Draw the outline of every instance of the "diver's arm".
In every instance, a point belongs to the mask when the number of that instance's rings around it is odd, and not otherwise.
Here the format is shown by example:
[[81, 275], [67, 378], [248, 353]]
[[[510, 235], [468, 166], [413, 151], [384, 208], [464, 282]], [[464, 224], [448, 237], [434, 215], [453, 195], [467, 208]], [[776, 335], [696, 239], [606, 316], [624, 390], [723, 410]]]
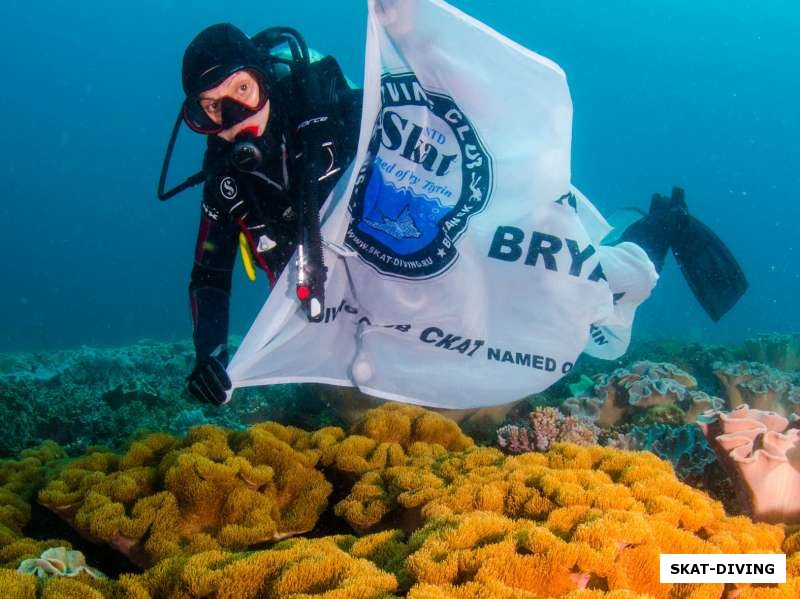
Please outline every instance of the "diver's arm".
[[201, 362], [219, 348], [219, 352], [216, 357], [226, 366], [228, 359], [227, 343], [228, 331], [230, 288], [228, 282], [227, 289], [224, 282], [226, 278], [230, 281], [231, 273], [227, 273], [211, 270], [196, 264], [192, 271], [192, 278], [189, 289], [193, 324], [193, 336], [197, 363]]
[[[237, 248], [237, 240], [238, 230], [236, 224], [222, 215], [214, 209], [212, 204], [204, 199], [195, 250], [194, 262], [189, 288], [196, 355], [198, 361], [208, 356], [220, 345], [227, 346], [229, 301], [231, 289], [232, 274]], [[223, 363], [227, 363], [227, 351], [219, 357]]]
[[196, 355], [196, 367], [187, 379], [188, 390], [199, 400], [216, 404], [224, 403], [226, 390], [230, 387], [230, 382], [224, 370], [229, 358], [227, 347], [229, 320], [229, 310], [232, 274], [237, 248], [238, 229], [235, 223], [216, 210], [211, 202], [204, 199], [189, 290], [193, 327], [193, 337]]

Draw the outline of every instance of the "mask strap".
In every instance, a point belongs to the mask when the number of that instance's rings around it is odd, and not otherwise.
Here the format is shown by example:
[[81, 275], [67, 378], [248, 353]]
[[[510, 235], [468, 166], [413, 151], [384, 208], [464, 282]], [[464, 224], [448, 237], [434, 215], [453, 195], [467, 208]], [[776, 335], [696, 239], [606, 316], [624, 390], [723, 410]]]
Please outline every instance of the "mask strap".
[[162, 165], [157, 192], [160, 200], [164, 201], [182, 192], [203, 182], [206, 177], [206, 172], [202, 170], [187, 178], [180, 184], [165, 192], [164, 189], [174, 147], [181, 124], [183, 120], [183, 108], [179, 112], [169, 140]]

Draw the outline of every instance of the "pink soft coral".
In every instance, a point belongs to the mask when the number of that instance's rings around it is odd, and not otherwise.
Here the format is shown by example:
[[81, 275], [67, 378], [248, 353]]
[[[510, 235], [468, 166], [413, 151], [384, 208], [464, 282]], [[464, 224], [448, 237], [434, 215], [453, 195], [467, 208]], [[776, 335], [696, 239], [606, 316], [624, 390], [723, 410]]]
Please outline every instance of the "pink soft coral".
[[701, 424], [701, 428], [718, 455], [722, 464], [729, 472], [736, 484], [736, 489], [744, 505], [748, 507], [754, 519], [772, 522], [800, 522], [800, 445], [800, 429], [789, 427], [790, 420], [773, 412], [751, 409], [745, 404], [729, 413], [715, 412], [710, 422]]

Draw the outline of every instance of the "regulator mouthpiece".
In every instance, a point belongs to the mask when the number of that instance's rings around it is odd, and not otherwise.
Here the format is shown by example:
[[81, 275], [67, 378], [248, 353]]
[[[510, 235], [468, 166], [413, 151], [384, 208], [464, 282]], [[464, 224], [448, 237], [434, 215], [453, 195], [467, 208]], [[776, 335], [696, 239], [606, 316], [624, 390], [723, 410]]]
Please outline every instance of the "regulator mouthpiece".
[[234, 167], [243, 172], [254, 172], [261, 166], [263, 159], [262, 153], [254, 141], [255, 138], [251, 132], [245, 132], [238, 136], [231, 151], [230, 160]]

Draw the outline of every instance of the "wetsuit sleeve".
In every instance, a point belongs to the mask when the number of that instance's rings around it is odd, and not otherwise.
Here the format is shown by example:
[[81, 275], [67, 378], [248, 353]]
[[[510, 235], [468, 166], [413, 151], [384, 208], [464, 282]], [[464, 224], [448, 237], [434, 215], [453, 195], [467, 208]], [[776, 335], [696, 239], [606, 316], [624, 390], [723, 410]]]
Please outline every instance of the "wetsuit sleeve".
[[[189, 291], [193, 328], [193, 335], [197, 362], [202, 361], [219, 346], [227, 347], [229, 320], [229, 310], [232, 274], [237, 250], [238, 236], [238, 229], [235, 223], [225, 217], [208, 196], [208, 186], [205, 187], [204, 194]], [[227, 348], [217, 357], [223, 364], [227, 364], [228, 358]]]

